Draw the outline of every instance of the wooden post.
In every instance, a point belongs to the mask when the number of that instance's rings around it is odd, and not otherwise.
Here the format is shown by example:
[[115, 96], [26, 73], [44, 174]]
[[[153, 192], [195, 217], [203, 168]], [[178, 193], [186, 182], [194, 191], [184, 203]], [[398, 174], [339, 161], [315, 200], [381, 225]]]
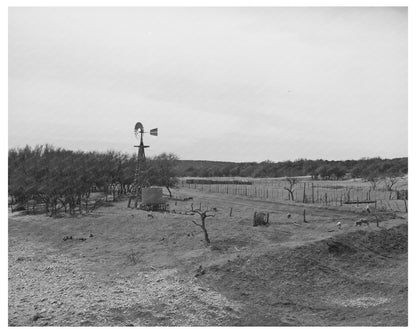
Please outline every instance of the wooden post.
[[233, 208], [231, 206], [229, 216], [231, 217], [232, 216], [232, 212]]
[[199, 210], [201, 210], [202, 205], [200, 201]]
[[312, 203], [316, 202], [314, 200], [314, 183], [312, 183]]
[[266, 218], [267, 225], [269, 222], [269, 213], [267, 213]]
[[306, 219], [306, 209], [304, 209], [303, 212], [303, 222], [307, 222]]
[[303, 194], [303, 198], [302, 202], [305, 203], [306, 197], [306, 181], [304, 184]]

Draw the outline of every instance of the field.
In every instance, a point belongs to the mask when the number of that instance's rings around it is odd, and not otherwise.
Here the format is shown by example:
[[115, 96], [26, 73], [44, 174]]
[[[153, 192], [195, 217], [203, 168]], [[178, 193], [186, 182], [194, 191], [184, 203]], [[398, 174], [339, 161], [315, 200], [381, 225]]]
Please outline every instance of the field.
[[[355, 202], [370, 201], [375, 208], [386, 210], [395, 211], [405, 211], [405, 203], [401, 200], [397, 200], [397, 191], [407, 190], [408, 186], [407, 176], [395, 179], [396, 183], [392, 187], [392, 191], [386, 190], [386, 183], [389, 179], [379, 180], [375, 185], [374, 189], [371, 183], [358, 179], [341, 180], [337, 181], [333, 180], [313, 180], [309, 177], [300, 177], [296, 178], [296, 182], [293, 186], [293, 201], [326, 206], [341, 206], [347, 202], [353, 203]], [[212, 177], [205, 180], [226, 181], [240, 180], [249, 181], [252, 185], [206, 184], [191, 184], [187, 183], [188, 178], [182, 178], [180, 182], [181, 187], [196, 189], [204, 192], [229, 194], [234, 196], [236, 195], [261, 199], [266, 201], [279, 202], [289, 200], [288, 191], [284, 188], [290, 186], [286, 178], [252, 178]], [[197, 178], [196, 179], [202, 180], [205, 178]]]
[[[90, 213], [73, 217], [65, 215], [55, 218], [39, 215], [9, 214], [9, 326], [16, 326], [259, 326], [407, 326], [408, 320], [407, 241], [407, 215], [402, 209], [377, 211], [378, 227], [375, 219], [357, 205], [339, 206], [314, 205], [284, 200], [273, 202], [254, 197], [217, 193], [182, 187], [172, 193], [177, 197], [193, 197], [192, 201], [171, 201], [171, 213], [149, 212], [127, 208], [127, 200], [115, 202]], [[199, 217], [188, 215], [192, 203], [194, 208], [216, 208], [215, 216], [206, 219], [211, 245], [206, 246], [201, 230], [191, 222]], [[253, 227], [253, 215], [256, 211], [270, 213], [270, 225]], [[354, 226], [358, 218], [368, 218], [370, 226]], [[306, 222], [302, 219], [305, 208]]]

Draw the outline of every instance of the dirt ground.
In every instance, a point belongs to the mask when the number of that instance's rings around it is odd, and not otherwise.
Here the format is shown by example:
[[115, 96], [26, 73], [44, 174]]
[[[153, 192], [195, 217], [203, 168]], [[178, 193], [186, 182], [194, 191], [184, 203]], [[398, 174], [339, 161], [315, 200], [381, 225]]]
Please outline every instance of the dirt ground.
[[[258, 200], [180, 189], [173, 194], [193, 197], [193, 201], [170, 202], [171, 213], [148, 212], [127, 208], [127, 201], [120, 201], [84, 216], [52, 218], [41, 215], [9, 214], [9, 247], [8, 268], [9, 326], [302, 326], [406, 326], [408, 322], [407, 257], [407, 214], [379, 213], [380, 227], [371, 218], [369, 226], [355, 226], [354, 222], [365, 215], [360, 208], [329, 208], [298, 204], [262, 202]], [[215, 217], [206, 219], [212, 246], [205, 245], [202, 231], [191, 222], [199, 217], [185, 214], [192, 207], [216, 208]], [[255, 211], [270, 212], [270, 225], [253, 227], [252, 220]], [[302, 222], [305, 208], [307, 223]]]

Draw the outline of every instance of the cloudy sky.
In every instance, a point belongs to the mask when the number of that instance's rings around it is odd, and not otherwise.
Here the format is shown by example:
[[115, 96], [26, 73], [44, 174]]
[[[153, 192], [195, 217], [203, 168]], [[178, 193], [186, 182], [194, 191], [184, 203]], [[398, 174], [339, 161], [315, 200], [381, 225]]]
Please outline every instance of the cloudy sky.
[[135, 153], [133, 129], [136, 122], [142, 122], [146, 130], [159, 127], [159, 137], [146, 136], [145, 143], [151, 146], [147, 151], [148, 156], [164, 152], [174, 152], [183, 159], [195, 159], [233, 161], [292, 160], [299, 158], [350, 159], [379, 156], [386, 158], [408, 156], [407, 123], [407, 8], [318, 8], [265, 8], [165, 8], [39, 8], [9, 8], [9, 102], [8, 123], [9, 147], [50, 143], [58, 147], [73, 149], [105, 151], [111, 149]]

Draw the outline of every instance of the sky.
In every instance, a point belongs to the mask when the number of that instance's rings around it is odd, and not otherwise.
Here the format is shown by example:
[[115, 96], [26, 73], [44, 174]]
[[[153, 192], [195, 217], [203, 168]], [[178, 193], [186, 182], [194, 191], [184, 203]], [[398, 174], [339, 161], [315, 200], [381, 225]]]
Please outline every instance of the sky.
[[187, 7], [79, 8], [9, 7], [8, 76], [8, 148], [49, 143], [61, 148], [99, 151], [114, 150], [135, 154], [134, 124], [141, 121], [146, 129], [159, 128], [159, 137], [145, 135], [146, 154], [152, 156], [165, 152], [173, 152], [183, 159], [232, 161], [237, 162], [272, 160], [276, 162], [301, 158], [339, 160], [378, 156], [388, 158], [408, 156], [407, 8], [403, 7]]

